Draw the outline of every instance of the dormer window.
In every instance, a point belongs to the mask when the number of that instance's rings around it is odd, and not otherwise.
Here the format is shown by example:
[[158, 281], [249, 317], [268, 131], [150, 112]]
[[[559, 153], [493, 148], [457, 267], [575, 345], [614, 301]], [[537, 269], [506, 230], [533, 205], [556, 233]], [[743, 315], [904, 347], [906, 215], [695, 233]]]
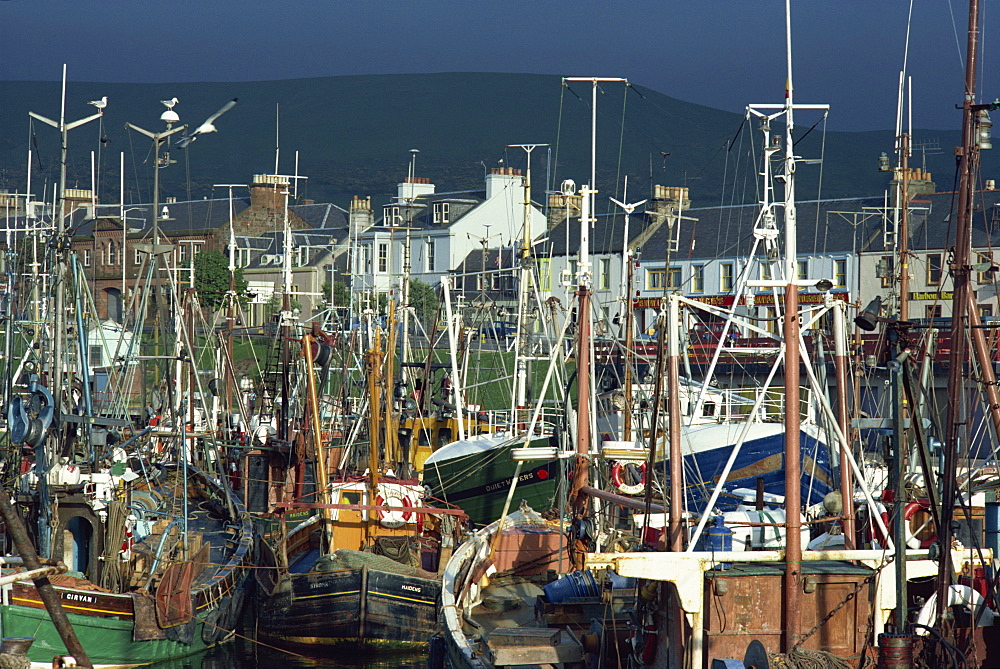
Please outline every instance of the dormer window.
[[449, 223], [449, 213], [450, 207], [448, 202], [438, 202], [433, 204], [433, 223], [437, 225], [445, 225]]
[[391, 205], [384, 206], [384, 222], [386, 226], [397, 227], [402, 224], [402, 218], [400, 208], [399, 206]]

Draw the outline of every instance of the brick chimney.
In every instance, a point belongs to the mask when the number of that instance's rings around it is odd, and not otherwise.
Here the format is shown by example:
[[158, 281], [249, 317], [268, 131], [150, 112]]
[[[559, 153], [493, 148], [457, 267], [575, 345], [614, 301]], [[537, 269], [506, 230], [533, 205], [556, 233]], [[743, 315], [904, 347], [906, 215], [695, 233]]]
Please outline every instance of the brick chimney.
[[685, 187], [669, 187], [658, 185], [654, 185], [654, 195], [652, 203], [652, 210], [660, 214], [675, 215], [679, 207], [686, 209], [690, 208], [689, 189]]
[[289, 181], [287, 177], [275, 175], [254, 175], [250, 190], [252, 208], [281, 209], [285, 206], [285, 194], [288, 189]]
[[68, 215], [77, 209], [83, 208], [89, 210], [90, 215], [95, 214], [92, 210], [93, 194], [90, 189], [79, 189], [67, 188], [64, 192], [64, 216]]

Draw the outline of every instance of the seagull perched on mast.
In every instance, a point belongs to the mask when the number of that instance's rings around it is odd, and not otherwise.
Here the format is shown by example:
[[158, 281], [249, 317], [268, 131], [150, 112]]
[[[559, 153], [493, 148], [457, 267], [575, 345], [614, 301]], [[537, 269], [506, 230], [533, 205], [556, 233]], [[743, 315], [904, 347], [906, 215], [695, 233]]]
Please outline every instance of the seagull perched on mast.
[[164, 100], [160, 102], [165, 105], [168, 110], [172, 110], [175, 105], [179, 102], [178, 98], [174, 97], [169, 100]]
[[234, 98], [227, 103], [198, 127], [195, 131], [181, 139], [177, 145], [180, 148], [185, 148], [196, 139], [198, 135], [218, 131], [213, 122], [236, 105], [238, 98]]
[[99, 113], [103, 113], [103, 109], [107, 106], [108, 99], [106, 95], [99, 100], [90, 101], [87, 103], [94, 106], [98, 109]]

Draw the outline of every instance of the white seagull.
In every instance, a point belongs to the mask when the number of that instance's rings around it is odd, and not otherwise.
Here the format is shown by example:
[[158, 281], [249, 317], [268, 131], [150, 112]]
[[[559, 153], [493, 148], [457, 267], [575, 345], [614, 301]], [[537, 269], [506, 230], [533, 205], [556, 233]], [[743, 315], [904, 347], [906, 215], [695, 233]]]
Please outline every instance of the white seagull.
[[196, 139], [198, 135], [204, 134], [218, 131], [214, 124], [215, 120], [235, 106], [239, 98], [234, 98], [228, 102], [214, 114], [204, 121], [195, 131], [181, 139], [177, 145], [180, 148], [185, 148]]
[[98, 112], [103, 113], [103, 109], [107, 106], [108, 99], [106, 95], [99, 100], [90, 101], [87, 103], [94, 106], [100, 111]]
[[160, 102], [167, 107], [170, 111], [180, 101], [175, 97], [169, 100], [164, 100]]

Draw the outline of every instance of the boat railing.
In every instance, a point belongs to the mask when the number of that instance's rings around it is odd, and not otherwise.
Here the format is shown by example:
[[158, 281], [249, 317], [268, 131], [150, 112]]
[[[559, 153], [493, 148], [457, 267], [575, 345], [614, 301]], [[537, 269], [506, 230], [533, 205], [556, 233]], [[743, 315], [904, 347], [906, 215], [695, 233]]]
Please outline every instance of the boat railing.
[[[470, 417], [476, 421], [476, 429], [482, 434], [491, 434], [497, 432], [508, 432], [521, 433], [527, 431], [535, 411], [534, 407], [514, 410], [513, 415], [509, 409], [495, 410], [483, 410], [469, 409]], [[556, 407], [543, 407], [534, 426], [533, 434], [547, 436], [553, 434], [562, 417], [562, 410]]]
[[[727, 389], [711, 393], [704, 403], [700, 418], [705, 422], [727, 422], [735, 420], [744, 420], [753, 415], [755, 422], [780, 422], [784, 421], [785, 393], [783, 388], [774, 387], [768, 388], [744, 387]], [[812, 421], [815, 415], [810, 387], [800, 387], [800, 416], [803, 421]], [[764, 396], [758, 408], [757, 401], [762, 392]]]

